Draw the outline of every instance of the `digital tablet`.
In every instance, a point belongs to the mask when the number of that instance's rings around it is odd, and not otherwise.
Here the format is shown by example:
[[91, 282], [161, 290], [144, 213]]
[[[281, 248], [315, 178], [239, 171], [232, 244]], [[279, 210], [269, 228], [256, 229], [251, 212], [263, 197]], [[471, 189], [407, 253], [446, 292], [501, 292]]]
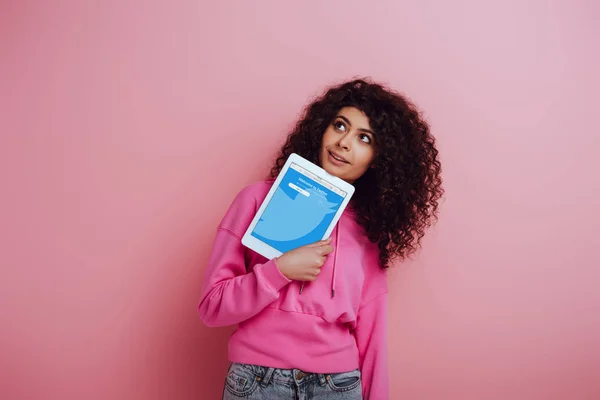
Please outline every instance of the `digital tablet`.
[[323, 169], [298, 155], [293, 153], [286, 162], [256, 214], [242, 239], [242, 244], [269, 259], [275, 258], [290, 250], [328, 238], [354, 193], [354, 186], [329, 174]]

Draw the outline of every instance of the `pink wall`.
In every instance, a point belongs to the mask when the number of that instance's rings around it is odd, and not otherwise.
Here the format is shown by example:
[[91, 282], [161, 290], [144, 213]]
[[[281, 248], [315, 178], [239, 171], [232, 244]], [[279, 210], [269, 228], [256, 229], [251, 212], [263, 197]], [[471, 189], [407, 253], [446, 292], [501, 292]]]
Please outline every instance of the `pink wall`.
[[205, 329], [194, 314], [204, 267], [216, 225], [237, 190], [264, 175], [281, 140], [303, 105], [327, 83], [356, 75], [371, 75], [407, 92], [424, 109], [434, 128], [443, 157], [447, 195], [440, 221], [417, 259], [395, 269], [391, 275], [390, 348], [393, 399], [436, 400], [600, 399], [600, 249], [598, 100], [600, 60], [597, 52], [600, 10], [594, 1], [386, 1], [290, 2], [120, 1], [1, 2], [0, 9], [0, 181], [2, 189], [0, 255], [0, 399], [217, 399], [226, 367], [226, 342], [230, 329]]

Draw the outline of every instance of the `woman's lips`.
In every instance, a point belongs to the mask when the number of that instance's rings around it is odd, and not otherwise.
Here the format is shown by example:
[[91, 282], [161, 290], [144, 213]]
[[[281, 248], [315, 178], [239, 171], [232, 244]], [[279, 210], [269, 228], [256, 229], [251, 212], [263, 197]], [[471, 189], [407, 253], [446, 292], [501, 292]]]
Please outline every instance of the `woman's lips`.
[[328, 151], [330, 161], [335, 164], [338, 165], [349, 164], [349, 162], [344, 158], [338, 154], [331, 151]]

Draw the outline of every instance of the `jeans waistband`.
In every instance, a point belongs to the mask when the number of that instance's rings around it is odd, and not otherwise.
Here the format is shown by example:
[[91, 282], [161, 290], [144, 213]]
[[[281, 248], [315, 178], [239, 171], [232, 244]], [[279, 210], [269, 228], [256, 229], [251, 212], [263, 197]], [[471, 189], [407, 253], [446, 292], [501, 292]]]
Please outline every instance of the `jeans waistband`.
[[273, 381], [283, 384], [290, 384], [288, 385], [298, 384], [318, 380], [319, 384], [323, 385], [327, 384], [328, 374], [306, 372], [298, 369], [282, 369], [246, 364], [235, 363], [238, 366], [249, 370], [261, 379], [259, 381], [261, 386], [265, 387], [272, 381]]

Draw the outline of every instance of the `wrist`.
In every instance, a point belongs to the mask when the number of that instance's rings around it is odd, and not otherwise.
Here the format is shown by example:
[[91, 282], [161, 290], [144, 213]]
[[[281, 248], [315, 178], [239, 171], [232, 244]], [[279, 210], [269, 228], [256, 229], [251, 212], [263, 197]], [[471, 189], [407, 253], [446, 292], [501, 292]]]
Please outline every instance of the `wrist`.
[[281, 256], [279, 257], [275, 257], [273, 260], [277, 268], [280, 272], [282, 274], [287, 278], [290, 279], [284, 271], [285, 270], [283, 266], [284, 266], [285, 263], [281, 261]]

